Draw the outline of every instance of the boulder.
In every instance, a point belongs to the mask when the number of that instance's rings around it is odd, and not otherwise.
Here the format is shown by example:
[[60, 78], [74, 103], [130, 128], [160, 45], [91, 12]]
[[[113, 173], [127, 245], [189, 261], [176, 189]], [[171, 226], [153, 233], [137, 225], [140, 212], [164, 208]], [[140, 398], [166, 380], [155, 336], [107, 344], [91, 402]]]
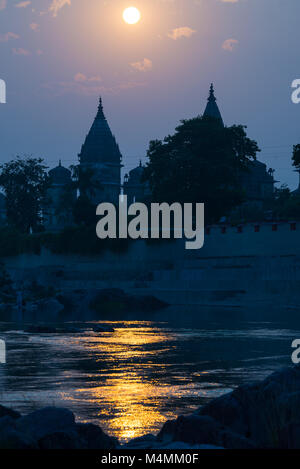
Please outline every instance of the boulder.
[[51, 450], [55, 449], [56, 450], [61, 449], [68, 450], [81, 449], [85, 449], [85, 448], [80, 439], [76, 431], [70, 431], [68, 432], [59, 432], [53, 433], [44, 437], [39, 440], [39, 448], [45, 450]]
[[221, 434], [222, 426], [211, 417], [205, 416], [190, 415], [190, 416], [179, 416], [176, 421], [172, 421], [166, 422], [158, 436], [158, 440], [165, 444], [178, 441], [192, 445], [199, 444], [210, 444], [220, 446], [222, 446], [222, 441]]
[[0, 419], [7, 416], [12, 418], [13, 419], [17, 419], [21, 417], [21, 415], [20, 413], [13, 410], [9, 408], [5, 407], [1, 405], [0, 406]]
[[279, 434], [279, 442], [278, 447], [281, 449], [299, 449], [300, 447], [300, 422], [298, 421], [299, 422], [294, 422], [289, 424], [282, 428]]
[[119, 289], [104, 289], [99, 291], [90, 303], [90, 308], [98, 313], [113, 312], [148, 312], [157, 311], [168, 306], [168, 304], [152, 296], [144, 296], [130, 295]]
[[253, 441], [255, 445], [261, 448], [278, 448], [279, 444], [281, 429], [286, 427], [293, 421], [300, 420], [300, 366], [294, 366], [274, 373], [263, 381], [248, 385], [241, 386], [229, 394], [221, 397], [212, 401], [198, 411], [198, 415], [206, 416], [210, 416], [235, 433], [239, 434], [243, 437]]
[[17, 420], [16, 427], [18, 431], [27, 435], [36, 440], [40, 440], [49, 435], [59, 432], [69, 431], [75, 428], [75, 421], [74, 414], [69, 410], [61, 408], [49, 407], [34, 412]]
[[5, 430], [4, 428], [0, 433], [0, 449], [13, 449], [17, 450], [22, 449], [38, 449], [37, 441], [29, 436], [15, 430], [9, 427]]
[[131, 440], [125, 445], [123, 446], [127, 449], [150, 449], [154, 448], [157, 444], [157, 437], [151, 434], [149, 434], [141, 437], [135, 438]]
[[191, 445], [200, 444], [215, 445], [229, 449], [272, 448], [300, 448], [300, 366], [294, 366], [274, 373], [263, 381], [241, 386], [230, 393], [213, 400], [201, 408], [192, 415], [178, 417], [177, 420], [169, 421], [165, 424], [158, 436], [158, 440], [165, 445], [178, 441]]
[[105, 434], [101, 428], [95, 425], [91, 424], [76, 424], [76, 430], [80, 438], [85, 449], [114, 449], [118, 446], [118, 442], [116, 438], [109, 437], [107, 434]]

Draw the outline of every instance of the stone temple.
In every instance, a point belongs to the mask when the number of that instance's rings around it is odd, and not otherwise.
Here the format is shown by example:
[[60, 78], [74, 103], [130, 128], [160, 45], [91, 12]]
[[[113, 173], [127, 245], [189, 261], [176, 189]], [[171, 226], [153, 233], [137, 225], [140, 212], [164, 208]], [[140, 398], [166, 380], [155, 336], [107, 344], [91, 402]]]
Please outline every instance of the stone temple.
[[97, 205], [102, 202], [110, 202], [118, 204], [119, 197], [121, 190], [121, 180], [122, 156], [118, 145], [115, 138], [112, 133], [103, 111], [102, 99], [100, 98], [97, 114], [90, 130], [81, 149], [79, 156], [80, 166], [83, 171], [88, 170], [93, 174], [93, 190], [90, 196], [91, 200]]
[[[119, 196], [122, 192], [128, 196], [128, 204], [148, 200], [151, 195], [150, 188], [142, 179], [144, 167], [141, 162], [138, 166], [125, 175], [123, 185], [121, 181], [122, 157], [117, 141], [111, 130], [104, 113], [102, 99], [100, 98], [96, 116], [82, 146], [78, 156], [80, 168], [83, 172], [87, 172], [91, 175], [90, 186], [88, 193], [90, 199], [96, 206], [102, 202], [108, 202], [118, 205]], [[60, 209], [62, 198], [67, 196], [75, 200], [78, 195], [76, 189], [69, 191], [72, 184], [71, 171], [64, 167], [60, 161], [58, 166], [49, 172], [51, 183], [48, 195], [50, 202], [45, 219], [46, 230], [57, 231], [72, 224], [72, 216], [68, 213], [63, 213]], [[250, 163], [250, 171], [245, 174], [241, 174], [240, 178], [246, 194], [248, 202], [261, 207], [265, 200], [272, 197], [274, 190], [274, 183], [273, 170], [267, 170], [266, 164], [257, 161]], [[207, 104], [203, 115], [214, 118], [219, 120], [221, 125], [225, 125], [215, 97], [213, 84], [211, 85]], [[2, 194], [0, 194], [0, 223], [5, 223], [5, 201]]]

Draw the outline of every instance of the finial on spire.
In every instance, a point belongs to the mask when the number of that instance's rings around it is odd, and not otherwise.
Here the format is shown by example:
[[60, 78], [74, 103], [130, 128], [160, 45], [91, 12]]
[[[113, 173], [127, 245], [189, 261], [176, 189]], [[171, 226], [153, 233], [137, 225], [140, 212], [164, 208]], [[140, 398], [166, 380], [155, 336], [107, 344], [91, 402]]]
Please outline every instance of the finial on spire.
[[60, 158], [59, 160], [59, 167], [63, 166], [62, 165], [62, 162]]
[[142, 167], [142, 160], [140, 158], [140, 162], [139, 166]]
[[98, 110], [97, 117], [99, 119], [105, 119], [103, 108], [103, 105], [102, 98], [100, 95], [99, 100]]
[[210, 90], [210, 94], [208, 100], [209, 101], [216, 101], [216, 99], [214, 93], [214, 87], [213, 83], [211, 83]]

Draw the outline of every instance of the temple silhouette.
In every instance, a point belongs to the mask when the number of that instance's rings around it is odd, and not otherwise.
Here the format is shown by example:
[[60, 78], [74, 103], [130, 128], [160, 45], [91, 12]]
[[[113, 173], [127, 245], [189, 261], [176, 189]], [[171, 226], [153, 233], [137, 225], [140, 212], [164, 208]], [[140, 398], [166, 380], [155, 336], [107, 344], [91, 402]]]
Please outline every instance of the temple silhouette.
[[[82, 171], [89, 171], [91, 175], [91, 188], [88, 193], [91, 202], [97, 205], [103, 202], [118, 203], [120, 193], [127, 194], [129, 203], [143, 201], [151, 195], [149, 185], [142, 180], [144, 168], [141, 161], [138, 166], [125, 175], [123, 183], [121, 179], [121, 171], [124, 161], [117, 141], [111, 130], [104, 113], [102, 99], [100, 98], [96, 116], [78, 155], [79, 161], [79, 166]], [[72, 216], [67, 213], [59, 213], [59, 206], [65, 193], [65, 188], [71, 185], [71, 171], [63, 166], [60, 160], [58, 166], [50, 171], [51, 186], [49, 190], [49, 198], [50, 202], [45, 219], [45, 228], [50, 231], [58, 231], [72, 224]], [[274, 191], [274, 171], [261, 162], [257, 160], [250, 163], [249, 171], [240, 174], [240, 180], [246, 194], [247, 202], [260, 208], [266, 199], [270, 199]], [[219, 120], [221, 125], [225, 125], [215, 97], [213, 83], [210, 87], [208, 101], [203, 115], [212, 118]], [[4, 217], [2, 204], [0, 199], [0, 218]], [[74, 190], [72, 196], [75, 200], [79, 194]]]

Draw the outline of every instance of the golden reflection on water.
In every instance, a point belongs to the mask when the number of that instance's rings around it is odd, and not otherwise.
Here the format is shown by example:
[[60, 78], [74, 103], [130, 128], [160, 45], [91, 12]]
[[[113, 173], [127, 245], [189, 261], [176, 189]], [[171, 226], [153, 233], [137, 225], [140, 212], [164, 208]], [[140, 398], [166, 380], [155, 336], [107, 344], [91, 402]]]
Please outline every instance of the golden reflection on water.
[[[110, 369], [105, 371], [106, 380], [102, 385], [88, 389], [77, 389], [78, 399], [84, 395], [84, 399], [97, 408], [105, 408], [105, 414], [109, 415], [108, 428], [121, 442], [144, 435], [149, 429], [160, 428], [167, 418], [171, 418], [173, 414], [168, 415], [160, 413], [160, 397], [170, 394], [174, 391], [173, 386], [160, 385], [157, 378], [145, 377], [148, 368], [159, 367], [159, 374], [163, 374], [167, 367], [160, 363], [152, 363], [151, 354], [155, 358], [163, 351], [163, 347], [158, 351], [145, 348], [150, 345], [162, 343], [170, 339], [170, 335], [167, 336], [160, 330], [149, 327], [127, 327], [120, 329], [116, 329], [113, 334], [107, 334], [86, 345], [91, 348], [90, 353], [92, 354], [105, 351], [106, 357], [110, 362]], [[141, 362], [143, 358], [147, 358], [146, 363]], [[98, 361], [101, 363], [101, 352]], [[99, 410], [99, 417], [103, 411]], [[127, 361], [124, 367], [124, 360]]]

